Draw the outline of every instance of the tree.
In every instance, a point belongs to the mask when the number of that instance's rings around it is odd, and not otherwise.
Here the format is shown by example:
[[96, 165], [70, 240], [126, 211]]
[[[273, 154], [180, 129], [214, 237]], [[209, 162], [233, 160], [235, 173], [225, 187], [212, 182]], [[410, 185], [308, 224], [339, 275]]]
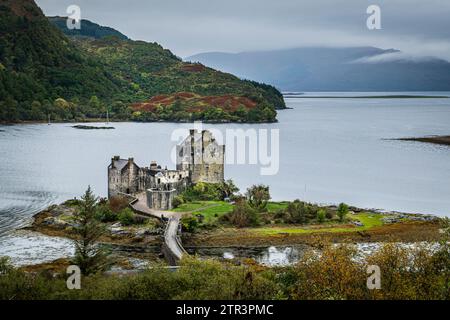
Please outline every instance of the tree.
[[247, 189], [246, 195], [249, 205], [253, 208], [259, 212], [263, 212], [266, 207], [268, 202], [271, 198], [269, 190], [269, 186], [261, 185], [253, 185], [253, 186]]
[[18, 102], [10, 97], [7, 97], [4, 104], [4, 109], [2, 118], [7, 121], [14, 121], [18, 120], [19, 116], [18, 111]]
[[54, 106], [60, 109], [67, 109], [69, 108], [69, 104], [65, 99], [61, 98], [57, 98], [54, 102]]
[[349, 212], [349, 208], [347, 204], [343, 203], [340, 203], [337, 210], [337, 214], [341, 222], [344, 221], [345, 217], [348, 213]]
[[85, 193], [82, 197], [80, 207], [75, 213], [74, 216], [76, 224], [75, 231], [78, 237], [75, 241], [75, 252], [74, 263], [79, 266], [83, 275], [87, 275], [99, 272], [105, 270], [108, 264], [106, 253], [102, 247], [98, 246], [98, 240], [104, 233], [104, 229], [100, 224], [96, 218], [96, 205], [98, 200], [94, 195], [89, 186]]
[[31, 113], [30, 115], [31, 119], [36, 120], [41, 120], [46, 118], [45, 114], [42, 111], [42, 106], [40, 102], [38, 101], [33, 101], [31, 105]]
[[220, 192], [222, 193], [223, 199], [232, 197], [233, 195], [239, 191], [239, 189], [234, 183], [232, 179], [228, 179], [228, 180], [222, 182], [219, 186]]

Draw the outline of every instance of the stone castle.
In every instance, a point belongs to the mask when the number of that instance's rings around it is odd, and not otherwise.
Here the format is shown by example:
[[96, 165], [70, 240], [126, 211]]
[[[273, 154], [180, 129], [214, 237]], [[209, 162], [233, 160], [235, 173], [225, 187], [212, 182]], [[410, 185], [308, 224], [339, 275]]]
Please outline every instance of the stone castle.
[[190, 130], [188, 137], [180, 144], [176, 147], [177, 161], [176, 170], [161, 169], [163, 168], [154, 161], [147, 167], [140, 167], [135, 163], [133, 158], [122, 159], [118, 156], [113, 157], [108, 168], [108, 197], [130, 195], [135, 196], [138, 194], [145, 193], [148, 207], [153, 209], [168, 210], [172, 209], [172, 202], [174, 197], [191, 185], [201, 182], [214, 183], [224, 182], [224, 168], [225, 146], [218, 144], [211, 132], [204, 130], [200, 132], [195, 130]]

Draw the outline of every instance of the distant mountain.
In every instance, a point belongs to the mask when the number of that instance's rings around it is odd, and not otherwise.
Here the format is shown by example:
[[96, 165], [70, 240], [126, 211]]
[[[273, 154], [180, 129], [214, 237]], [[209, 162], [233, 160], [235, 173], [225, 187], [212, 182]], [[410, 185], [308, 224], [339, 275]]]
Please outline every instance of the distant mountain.
[[65, 34], [69, 36], [74, 36], [89, 37], [97, 39], [100, 39], [106, 36], [114, 36], [118, 38], [123, 40], [127, 40], [129, 38], [123, 34], [115, 29], [97, 24], [88, 20], [82, 19], [80, 22], [80, 29], [67, 29], [67, 17], [62, 17], [56, 16], [54, 17], [48, 17], [49, 21], [61, 30]]
[[217, 71], [199, 64], [186, 63], [156, 43], [129, 40], [115, 30], [89, 22], [82, 23], [82, 31], [68, 37], [62, 32], [69, 32], [59, 18], [50, 23], [33, 0], [0, 0], [0, 121], [45, 120], [48, 116], [56, 120], [79, 120], [103, 116], [108, 108], [112, 117], [119, 120], [154, 121], [160, 120], [181, 121], [201, 120], [214, 121], [264, 122], [276, 120], [276, 109], [285, 108], [284, 100], [280, 92], [272, 86], [243, 80], [231, 74]]
[[184, 59], [188, 61], [196, 61], [225, 72], [230, 72], [242, 78], [269, 83], [284, 91], [450, 91], [450, 62], [434, 58], [414, 59], [403, 55], [400, 51], [391, 49], [387, 50], [371, 47], [329, 48], [321, 47], [306, 47], [300, 48], [272, 51], [244, 52], [236, 54], [215, 52], [198, 54]]

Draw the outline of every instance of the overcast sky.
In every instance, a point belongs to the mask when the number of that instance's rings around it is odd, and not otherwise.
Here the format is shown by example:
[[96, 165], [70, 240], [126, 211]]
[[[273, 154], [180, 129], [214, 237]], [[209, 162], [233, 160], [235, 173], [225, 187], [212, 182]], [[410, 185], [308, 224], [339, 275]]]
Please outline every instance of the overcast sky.
[[[155, 41], [182, 57], [202, 52], [215, 51], [236, 52], [257, 50], [290, 48], [304, 46], [372, 46], [399, 49], [412, 56], [435, 56], [450, 60], [450, 0], [389, 0], [385, 1], [349, 0], [315, 0], [311, 1], [295, 0], [111, 0], [36, 0], [46, 15], [67, 15], [66, 10], [69, 5], [75, 4], [81, 8], [82, 18], [117, 29], [131, 38], [137, 40]], [[370, 30], [366, 27], [367, 7], [373, 4], [379, 5], [381, 9], [381, 30]]]

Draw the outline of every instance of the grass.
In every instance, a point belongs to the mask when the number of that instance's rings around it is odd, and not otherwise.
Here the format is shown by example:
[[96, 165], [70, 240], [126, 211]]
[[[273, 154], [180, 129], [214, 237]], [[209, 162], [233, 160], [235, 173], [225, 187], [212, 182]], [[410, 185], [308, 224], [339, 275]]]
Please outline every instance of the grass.
[[[384, 225], [381, 219], [387, 217], [387, 215], [364, 213], [353, 215], [349, 215], [347, 218], [347, 222], [335, 224], [331, 226], [327, 223], [324, 225], [317, 225], [319, 224], [300, 226], [296, 227], [290, 226], [264, 227], [248, 229], [254, 232], [262, 235], [291, 234], [300, 234], [323, 233], [333, 233], [350, 232], [363, 231]], [[364, 226], [359, 227], [349, 224], [352, 220], [361, 222]]]
[[[353, 215], [348, 214], [345, 222], [341, 223], [336, 220], [327, 220], [321, 224], [297, 225], [283, 225], [248, 228], [249, 231], [262, 235], [291, 234], [331, 233], [354, 232], [368, 230], [375, 227], [379, 227], [383, 225], [382, 219], [390, 216], [364, 212]], [[195, 215], [202, 214], [204, 217], [204, 223], [210, 223], [221, 216], [232, 211], [233, 205], [223, 201], [195, 201], [183, 204], [172, 211], [178, 212], [189, 212]], [[267, 205], [267, 211], [270, 212], [286, 209], [289, 203], [287, 200], [280, 202], [269, 202]], [[361, 222], [364, 226], [355, 226], [350, 222], [357, 221]]]
[[282, 202], [268, 202], [267, 207], [267, 211], [270, 212], [274, 212], [288, 208], [289, 202], [285, 201], [280, 201]]
[[190, 212], [201, 209], [201, 208], [212, 205], [213, 205], [219, 202], [217, 201], [195, 201], [191, 202], [185, 203], [174, 209], [171, 211], [178, 212]]
[[229, 203], [222, 201], [195, 201], [180, 205], [180, 206], [172, 211], [179, 212], [192, 212], [192, 214], [196, 215], [200, 214], [204, 216], [204, 222], [208, 223], [229, 212], [233, 210], [233, 205]]

